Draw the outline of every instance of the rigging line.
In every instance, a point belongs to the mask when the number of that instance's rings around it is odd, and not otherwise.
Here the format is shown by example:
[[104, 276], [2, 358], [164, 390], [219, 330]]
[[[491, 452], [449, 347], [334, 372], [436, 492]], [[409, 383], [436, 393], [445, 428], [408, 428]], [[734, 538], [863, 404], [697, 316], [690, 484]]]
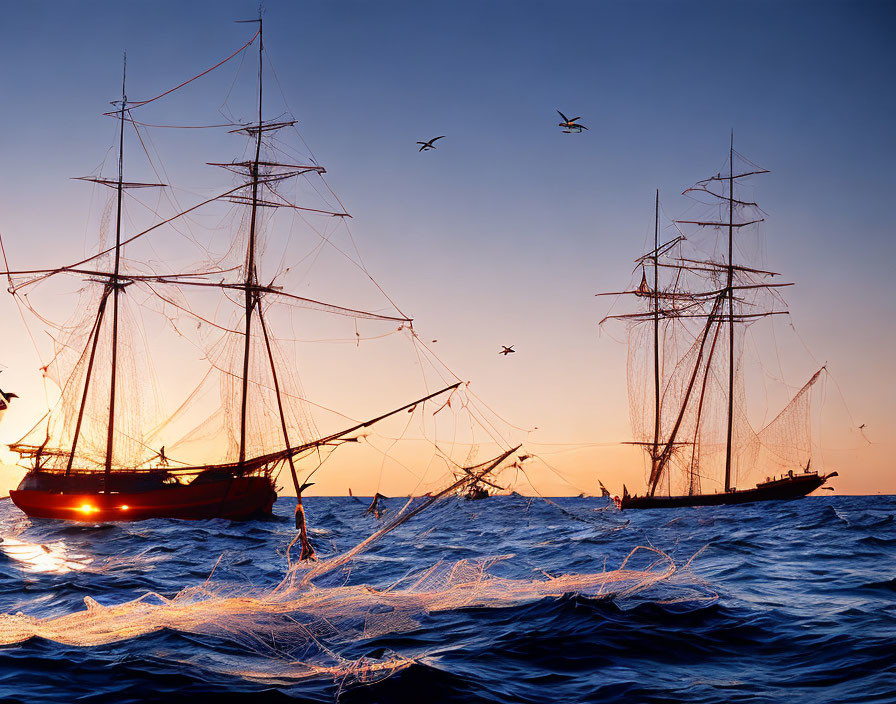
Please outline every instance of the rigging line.
[[[333, 414], [341, 417], [353, 423], [359, 423], [360, 421], [336, 410], [310, 400], [310, 399], [293, 394], [287, 391], [283, 391], [282, 394], [288, 397], [316, 407]], [[225, 369], [207, 357], [205, 357], [212, 367], [226, 376], [229, 376], [237, 380], [242, 380], [241, 376]], [[273, 391], [273, 387], [263, 384], [261, 381], [251, 380], [251, 383], [267, 391]], [[195, 346], [201, 350], [201, 347]]]
[[[131, 117], [127, 120], [136, 125], [153, 128], [178, 129], [206, 129], [230, 127], [245, 127], [246, 125], [242, 123], [225, 123], [213, 125], [170, 125], [154, 124], [138, 121]], [[130, 115], [130, 110], [128, 112]]]
[[294, 454], [322, 445], [341, 441], [345, 442], [345, 438], [352, 433], [372, 426], [386, 419], [423, 403], [458, 386], [454, 385], [441, 390], [371, 419], [305, 444], [282, 451], [260, 455], [254, 458], [253, 462], [262, 461], [266, 463], [277, 461], [286, 456], [284, 452], [290, 452]]
[[534, 431], [534, 428], [528, 429], [517, 426], [508, 421], [496, 412], [489, 406], [474, 392], [468, 386], [466, 389], [467, 393], [473, 396], [477, 401], [494, 415], [498, 419], [505, 424], [522, 432], [530, 433]]
[[457, 381], [462, 381], [462, 377], [456, 374], [425, 342], [419, 337], [414, 330], [409, 329], [409, 333], [415, 342], [415, 344], [420, 346], [427, 352], [430, 357], [438, 362], [444, 370], [446, 372]]
[[[350, 226], [347, 221], [344, 221], [345, 227], [361, 262], [360, 267], [375, 286], [389, 302], [401, 315], [405, 316], [402, 310], [386, 292], [376, 279], [371, 275], [364, 264], [357, 246]], [[321, 179], [326, 183], [326, 181], [321, 175]]]
[[[477, 408], [474, 413], [475, 405], [468, 402], [463, 404], [468, 411], [471, 417], [475, 418], [477, 422], [491, 439], [500, 445], [506, 447], [511, 444], [491, 422], [484, 414], [480, 414]], [[481, 415], [481, 421], [478, 416]]]
[[[382, 294], [396, 310], [404, 317], [409, 317], [397, 305], [371, 274], [364, 263], [351, 229], [346, 221], [345, 226], [357, 255], [359, 260], [358, 263], [346, 254], [344, 255], [363, 271]], [[263, 49], [264, 52], [268, 59], [271, 71], [288, 111], [292, 113], [273, 64], [266, 49]], [[348, 212], [344, 204], [335, 192], [329, 185], [325, 177], [320, 173], [320, 179], [342, 208], [344, 212]], [[305, 141], [301, 133], [294, 124], [292, 127], [312, 158], [316, 164], [317, 159], [310, 147]]]
[[421, 487], [432, 470], [434, 466], [437, 466], [438, 461], [441, 459], [437, 453], [433, 452], [430, 457], [417, 484], [416, 484], [412, 492], [416, 493]]
[[[270, 184], [264, 181], [259, 181], [268, 191], [279, 198], [283, 202], [279, 204], [268, 202], [268, 207], [286, 207], [291, 209], [342, 218], [351, 217], [347, 212], [337, 212], [329, 210], [317, 209], [298, 205], [289, 201], [278, 192], [270, 188]], [[243, 198], [247, 201], [240, 201], [236, 204], [244, 205], [248, 205], [248, 196], [239, 195], [237, 198]], [[243, 184], [241, 187], [245, 188], [247, 184]]]
[[[381, 452], [382, 456], [377, 483], [377, 493], [382, 485], [382, 478], [386, 460], [388, 458], [392, 459], [389, 454], [398, 442], [404, 438], [413, 419], [415, 414], [411, 412], [405, 425], [398, 437], [392, 440], [387, 449]], [[429, 388], [425, 386], [426, 393], [429, 394]], [[419, 479], [417, 475], [412, 473], [412, 475]], [[401, 465], [403, 463], [397, 462]], [[413, 407], [411, 410], [414, 411]]]
[[[151, 240], [150, 239], [147, 246], [157, 261], [164, 261], [163, 257], [160, 256]], [[119, 254], [120, 263], [126, 266], [133, 266], [139, 262]], [[130, 213], [127, 209], [124, 214], [129, 225], [135, 229], [136, 224], [132, 218]], [[157, 210], [141, 202], [135, 198], [138, 203], [158, 217], [161, 217]], [[172, 227], [177, 232], [177, 227]], [[116, 278], [122, 278], [120, 276]], [[147, 157], [149, 156], [147, 152]]]
[[[52, 329], [61, 335], [66, 334], [71, 335], [78, 326], [68, 326], [56, 323], [42, 316], [30, 303], [27, 299], [27, 294], [21, 296], [22, 305], [36, 318], [48, 328]], [[49, 332], [45, 331], [55, 342], [56, 339]], [[17, 296], [20, 295], [16, 292], [11, 295]], [[83, 293], [83, 287], [78, 293]]]
[[[60, 390], [60, 395], [53, 407], [48, 409], [42, 418], [26, 433], [19, 440], [19, 442], [29, 435], [54, 409], [60, 406], [63, 402], [65, 394], [69, 387], [74, 381], [74, 372], [66, 381]], [[78, 359], [72, 369], [77, 369], [83, 363], [87, 352], [87, 346], [81, 351]], [[75, 347], [64, 342], [57, 343], [64, 347], [68, 347], [74, 351], [77, 351]], [[90, 335], [92, 336], [96, 328], [92, 328]], [[51, 338], [56, 343], [55, 338]], [[49, 406], [49, 402], [46, 404]]]
[[227, 328], [212, 321], [198, 314], [184, 306], [180, 305], [156, 291], [151, 285], [147, 284], [147, 288], [162, 301], [171, 305], [203, 322], [208, 324], [225, 332], [236, 334], [240, 334], [242, 332]]
[[[837, 390], [837, 392], [846, 411], [850, 418], [851, 425], [855, 428], [857, 424], [854, 417], [838, 382], [831, 372], [827, 369], [827, 362], [821, 367], [825, 371], [824, 380], [830, 378], [833, 382]], [[822, 388], [825, 389], [824, 385]]]
[[386, 338], [397, 334], [402, 331], [397, 329], [392, 331], [378, 335], [354, 337], [348, 338], [318, 338], [314, 339], [302, 338], [289, 338], [285, 337], [277, 338], [279, 341], [303, 344], [316, 344], [320, 343], [341, 344], [356, 346], [358, 340], [363, 341], [373, 341]]
[[770, 170], [764, 168], [754, 162], [747, 157], [740, 153], [738, 150], [734, 149], [733, 152], [736, 155], [743, 161], [750, 165], [752, 167], [760, 171], [755, 172], [759, 174], [764, 173], [770, 173]]
[[[282, 253], [279, 264], [276, 271], [285, 273], [285, 270], [290, 268], [286, 266], [286, 257], [295, 235], [295, 225], [296, 219], [291, 217], [289, 228], [285, 242], [283, 244]], [[273, 285], [274, 281], [280, 276], [279, 272], [271, 281], [269, 285]]]
[[[541, 462], [562, 481], [575, 489], [578, 489], [582, 493], [589, 494], [588, 490], [572, 482], [559, 470], [549, 463], [540, 455], [533, 454], [533, 457], [537, 458]], [[530, 479], [530, 483], [536, 491], [541, 497], [541, 493], [536, 489], [534, 484], [532, 484]], [[523, 468], [521, 464], [521, 469], [527, 477], [529, 479], [528, 475]]]
[[[135, 282], [152, 281], [163, 284], [182, 285], [187, 283], [186, 279], [199, 279], [210, 276], [217, 276], [239, 270], [239, 265], [224, 269], [219, 268], [209, 271], [203, 271], [180, 273], [163, 273], [141, 274], [121, 273], [119, 278]], [[60, 273], [96, 277], [111, 277], [113, 272], [68, 267], [64, 269], [37, 269], [0, 272], [16, 276]], [[132, 266], [139, 264], [148, 264], [144, 261], [122, 257], [122, 262]], [[236, 284], [214, 284], [210, 282], [199, 282], [208, 283], [217, 287], [233, 286]], [[65, 325], [51, 324], [57, 328], [62, 329]]]
[[[336, 233], [335, 227], [331, 234], [327, 235], [319, 231], [315, 225], [305, 217], [301, 211], [295, 211], [294, 214], [300, 218], [305, 225], [321, 238], [322, 242], [319, 246], [322, 246], [327, 243], [343, 256], [348, 261], [367, 275], [367, 273], [363, 266], [356, 261], [346, 252], [333, 242], [332, 238]], [[312, 250], [300, 260], [297, 264], [302, 262], [310, 256], [316, 250]]]
[[[149, 163], [156, 177], [158, 182], [163, 182], [150, 155], [145, 143], [136, 123], [133, 123], [134, 130], [137, 135]], [[174, 188], [167, 189], [163, 188], [162, 192], [175, 207], [176, 211], [181, 211], [182, 207], [174, 194]], [[192, 233], [186, 234], [180, 233], [195, 244], [201, 250], [207, 252], [196, 240]], [[165, 176], [164, 182], [172, 183], [164, 166], [160, 162], [160, 166]], [[162, 216], [153, 209], [143, 205], [149, 210], [154, 213], [158, 218]], [[172, 226], [175, 232], [180, 232], [176, 226]], [[185, 222], [189, 231], [189, 218]], [[141, 202], [134, 196], [133, 196], [137, 202]]]
[[[275, 68], [274, 63], [271, 59], [267, 48], [264, 48], [263, 51], [268, 60], [269, 68], [274, 78], [279, 90], [285, 106], [290, 114], [293, 114], [287, 100]], [[317, 159], [310, 147], [305, 141], [303, 137], [296, 127], [292, 125], [297, 135], [314, 161], [318, 163]]]
[[[309, 479], [335, 454], [336, 445], [326, 445], [313, 448], [320, 458], [322, 449], [327, 449], [329, 450], [303, 480], [302, 485], [307, 484]], [[280, 468], [275, 476], [277, 480], [286, 462], [281, 460], [280, 464]], [[296, 458], [301, 460], [301, 457]]]
[[[247, 52], [241, 54], [239, 63], [234, 74], [233, 79], [227, 93], [222, 102], [217, 109], [219, 114], [235, 122], [236, 119], [227, 104], [244, 65]], [[225, 115], [224, 110], [225, 108], [231, 115]]]
[[[100, 187], [98, 183], [94, 182], [90, 191], [90, 197], [87, 210], [88, 214], [94, 212], [94, 207]], [[89, 246], [88, 242], [88, 238], [90, 230], [90, 217], [84, 218], [84, 227], [82, 235], [82, 252], [87, 251]], [[100, 177], [105, 167], [105, 164], [114, 147], [114, 142], [109, 148], [104, 158], [95, 170], [95, 176]], [[102, 237], [102, 231], [98, 234]]]
[[[542, 457], [533, 454], [532, 456], [540, 461], [550, 470], [559, 477], [562, 482], [583, 494], [593, 496], [589, 491], [570, 482], [557, 470], [545, 461]], [[550, 501], [539, 490], [522, 464], [518, 466], [519, 471], [524, 475], [532, 490], [543, 500], [547, 502]]]
[[[611, 447], [617, 447], [627, 443], [595, 443], [591, 444], [585, 444], [561, 449], [547, 450], [543, 450], [541, 454], [553, 456], [566, 455], [573, 453], [579, 453], [596, 448]], [[645, 445], [652, 445], [653, 442], [645, 441]], [[527, 448], [533, 444], [526, 441]], [[542, 443], [534, 443], [536, 445], [542, 445]]]
[[[397, 438], [393, 438], [376, 433], [374, 434], [386, 440], [392, 440], [390, 446], [384, 451], [371, 442], [367, 442], [367, 446], [383, 456], [376, 492], [378, 492], [382, 481], [382, 473], [384, 468], [385, 460], [389, 459], [401, 468], [408, 472], [413, 478], [417, 480], [414, 491], [420, 487], [425, 479], [427, 471], [422, 474], [418, 474], [405, 464], [389, 453], [397, 442], [404, 439], [404, 435]], [[432, 443], [426, 437], [420, 439]], [[407, 427], [406, 425], [405, 432], [410, 423], [410, 419]]]
[[[444, 370], [452, 376], [460, 383], [461, 377], [457, 376], [416, 334], [412, 329], [411, 331], [412, 339], [415, 344], [415, 351], [417, 344], [421, 345], [432, 357], [440, 363]], [[497, 438], [477, 417], [476, 421], [494, 441], [500, 440], [505, 446], [509, 446], [509, 443], [491, 422], [486, 419], [484, 414], [482, 414], [483, 419], [497, 435]], [[465, 390], [471, 395], [499, 420], [509, 426], [527, 433], [531, 431], [518, 427], [507, 421], [489, 407], [475, 394], [469, 390], [469, 382], [465, 386]], [[473, 414], [469, 404], [470, 400], [469, 397], [461, 404], [466, 408], [472, 421]], [[437, 372], [444, 381], [444, 376], [436, 369]]]
[[424, 388], [428, 391], [429, 387], [426, 375], [425, 367], [418, 348], [414, 341], [416, 337], [412, 329], [411, 334], [412, 347], [420, 367], [420, 373]]
[[[13, 300], [15, 301], [17, 310], [22, 320], [23, 325], [31, 341], [39, 360], [42, 364], [44, 361], [43, 357], [25, 317], [22, 308], [23, 303], [13, 290], [13, 282], [11, 274], [7, 273], [7, 277]], [[9, 266], [4, 244], [3, 245], [2, 233], [0, 233], [0, 251], [2, 254], [5, 268], [9, 273]], [[46, 383], [46, 377], [44, 374], [43, 381], [43, 387], [45, 398], [45, 402], [49, 407], [49, 395]]]
[[572, 450], [588, 448], [589, 447], [614, 447], [627, 443], [618, 441], [616, 442], [599, 442], [577, 443], [559, 443], [531, 441], [527, 440], [526, 445], [527, 447], [532, 446], [567, 447]]
[[[119, 245], [122, 247], [170, 222], [214, 201], [219, 200], [239, 189], [245, 187], [241, 185], [227, 191], [197, 204], [188, 209], [150, 227], [122, 241]], [[47, 274], [30, 280], [16, 286], [16, 290], [28, 286], [38, 283], [58, 273], [64, 273], [68, 270], [102, 257], [114, 251], [117, 247], [113, 246], [98, 253], [70, 265], [60, 267]]]
[[[318, 242], [309, 251], [292, 265], [291, 269], [298, 269], [304, 265], [307, 259], [311, 260], [301, 273], [299, 281], [305, 280], [310, 274], [324, 249], [326, 244], [330, 243], [329, 236], [317, 231], [310, 222], [307, 221], [303, 215], [299, 214], [300, 219], [322, 239]], [[290, 232], [290, 237], [284, 248], [283, 255], [281, 262], [281, 271], [283, 268], [287, 253], [287, 248], [292, 239], [293, 229], [291, 225]], [[291, 221], [295, 223], [295, 217]]]
[[[306, 218], [301, 211], [309, 209], [293, 208], [294, 212], [324, 243], [329, 245], [342, 255], [346, 260], [361, 271], [371, 281], [384, 297], [400, 315], [407, 317], [405, 313], [401, 310], [369, 272], [362, 261], [357, 261], [349, 254], [333, 242], [332, 238], [335, 234], [335, 228], [332, 234], [326, 235], [322, 233], [310, 222]], [[354, 238], [350, 228], [345, 218], [340, 218], [341, 223], [345, 226], [347, 232], [354, 245]], [[312, 252], [306, 255], [301, 261], [308, 258], [316, 250], [312, 250]], [[288, 203], [284, 197], [277, 194], [284, 202]], [[345, 213], [345, 207], [340, 200], [340, 205]]]
[[[13, 443], [7, 446], [11, 448], [14, 445], [18, 445], [22, 443], [22, 441], [38, 428], [45, 419], [47, 419], [52, 411], [50, 407], [44, 414], [23, 436]], [[59, 400], [54, 406], [59, 405]], [[19, 461], [22, 461], [21, 454]], [[48, 425], [49, 427], [49, 420]]]
[[183, 87], [207, 74], [229, 61], [249, 47], [259, 37], [261, 30], [259, 29], [248, 42], [232, 54], [218, 63], [193, 77], [188, 79], [180, 84], [156, 96], [145, 100], [129, 102], [132, 107], [141, 107], [157, 100]]
[[[160, 279], [159, 283], [176, 283], [183, 286], [203, 287], [237, 291], [254, 290], [259, 293], [272, 294], [277, 297], [282, 297], [288, 300], [298, 301], [307, 305], [287, 304], [294, 307], [321, 312], [328, 312], [335, 315], [343, 315], [347, 317], [396, 322], [407, 324], [412, 323], [410, 319], [383, 315], [323, 302], [289, 293], [275, 288], [253, 284], [253, 285], [204, 282], [183, 280], [174, 282], [168, 282]], [[279, 301], [276, 297], [270, 302]]]
[[[321, 199], [325, 203], [330, 207], [330, 201], [327, 197], [315, 183], [311, 176], [312, 174], [306, 171], [296, 175], [300, 175], [308, 186], [309, 185]], [[306, 160], [305, 157], [297, 153], [293, 154], [287, 149], [288, 145], [280, 147], [272, 143], [270, 146], [271, 152], [283, 154], [286, 159], [293, 159], [301, 163]], [[347, 209], [337, 196], [329, 188], [327, 188], [341, 207], [343, 213], [348, 213]], [[271, 183], [278, 183], [283, 179], [279, 179], [275, 181], [271, 181]], [[320, 171], [316, 171], [319, 177], [323, 176]], [[326, 187], [326, 181], [322, 178], [320, 179]], [[271, 142], [276, 140], [272, 137]], [[319, 166], [316, 162], [314, 166]]]

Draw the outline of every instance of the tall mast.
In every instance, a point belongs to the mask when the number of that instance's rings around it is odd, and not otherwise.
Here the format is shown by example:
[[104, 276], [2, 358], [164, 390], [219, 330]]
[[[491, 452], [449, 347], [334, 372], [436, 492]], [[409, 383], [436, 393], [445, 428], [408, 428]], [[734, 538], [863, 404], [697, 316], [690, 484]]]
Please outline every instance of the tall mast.
[[82, 397], [66, 468], [66, 476], [70, 475], [73, 465], [78, 441], [89, 390], [97, 345], [105, 309], [108, 301], [109, 289], [105, 288], [100, 301], [96, 318], [87, 343], [91, 350], [88, 361], [86, 372]]
[[108, 479], [111, 472], [112, 457], [113, 453], [117, 366], [119, 302], [119, 295], [121, 286], [119, 281], [120, 265], [122, 203], [123, 187], [123, 141], [125, 117], [127, 102], [125, 89], [126, 73], [126, 53], [123, 65], [122, 94], [120, 116], [120, 127], [117, 196], [116, 239], [114, 269], [109, 285], [112, 289], [113, 297], [113, 317], [110, 397], [105, 464], [105, 491], [109, 492]]
[[655, 236], [653, 256], [654, 270], [654, 280], [653, 284], [654, 296], [654, 359], [655, 423], [652, 462], [655, 468], [658, 457], [661, 418], [660, 395], [659, 344], [659, 307], [658, 274], [659, 266], [658, 262], [659, 248], [659, 228], [658, 224], [659, 218], [658, 210], [659, 206], [659, 191], [657, 188], [655, 207]]
[[733, 213], [734, 207], [733, 186], [734, 182], [733, 165], [733, 128], [731, 134], [729, 161], [729, 222], [727, 282], [727, 291], [729, 318], [729, 368], [727, 433], [725, 475], [725, 492], [731, 491], [731, 481], [732, 437], [734, 402], [734, 365], [735, 343], [733, 296]]
[[245, 290], [245, 339], [242, 384], [240, 427], [239, 465], [244, 465], [246, 457], [246, 433], [247, 401], [251, 337], [252, 312], [257, 300], [257, 277], [255, 267], [255, 247], [258, 201], [258, 182], [262, 127], [262, 83], [263, 49], [262, 18], [259, 14], [258, 114], [255, 157], [251, 167], [252, 185], [252, 196]]

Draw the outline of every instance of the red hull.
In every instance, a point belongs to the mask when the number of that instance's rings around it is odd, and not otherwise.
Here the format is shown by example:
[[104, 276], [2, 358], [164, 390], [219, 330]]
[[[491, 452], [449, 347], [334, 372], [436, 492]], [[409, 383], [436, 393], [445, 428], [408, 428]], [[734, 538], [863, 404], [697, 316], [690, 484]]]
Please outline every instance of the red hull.
[[217, 518], [240, 520], [271, 514], [276, 495], [271, 481], [268, 477], [249, 476], [197, 484], [177, 485], [161, 489], [138, 492], [82, 493], [62, 493], [28, 489], [12, 490], [9, 495], [17, 507], [31, 517], [87, 522], [132, 521], [156, 518], [172, 518], [194, 520]]

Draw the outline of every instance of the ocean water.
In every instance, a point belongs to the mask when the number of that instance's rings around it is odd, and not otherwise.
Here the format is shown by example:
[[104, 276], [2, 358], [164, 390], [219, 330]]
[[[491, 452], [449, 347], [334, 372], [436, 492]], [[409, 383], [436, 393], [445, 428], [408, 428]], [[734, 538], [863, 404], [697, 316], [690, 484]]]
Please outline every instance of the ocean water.
[[401, 510], [403, 499], [386, 499], [383, 518], [364, 514], [364, 506], [353, 498], [311, 498], [305, 501], [314, 543], [328, 571], [312, 579], [304, 566], [286, 574], [294, 501], [279, 499], [274, 520], [252, 523], [156, 521], [109, 525], [79, 525], [27, 519], [8, 501], [0, 502], [0, 673], [0, 702], [173, 701], [207, 696], [209, 701], [436, 702], [896, 702], [896, 497], [824, 497], [731, 507], [618, 512], [601, 499], [533, 499], [511, 496], [477, 501], [443, 500], [337, 567], [326, 560], [359, 544]]

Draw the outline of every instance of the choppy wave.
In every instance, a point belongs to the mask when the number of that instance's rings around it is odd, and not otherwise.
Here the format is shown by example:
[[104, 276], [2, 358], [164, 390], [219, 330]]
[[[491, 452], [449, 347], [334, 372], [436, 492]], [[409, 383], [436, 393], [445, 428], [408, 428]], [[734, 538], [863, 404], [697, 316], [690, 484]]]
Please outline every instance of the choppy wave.
[[[293, 536], [290, 500], [278, 500], [276, 520], [256, 523], [154, 521], [100, 526], [26, 520], [6, 501], [0, 507], [0, 701], [168, 701], [212, 693], [218, 701], [427, 702], [737, 702], [896, 702], [896, 499], [889, 497], [828, 497], [746, 506], [617, 513], [597, 499], [535, 500], [503, 496], [478, 502], [448, 501], [417, 517], [343, 566], [310, 579], [305, 566], [288, 569], [286, 550]], [[347, 551], [381, 525], [352, 499], [321, 499], [306, 502], [314, 540], [323, 560]]]

